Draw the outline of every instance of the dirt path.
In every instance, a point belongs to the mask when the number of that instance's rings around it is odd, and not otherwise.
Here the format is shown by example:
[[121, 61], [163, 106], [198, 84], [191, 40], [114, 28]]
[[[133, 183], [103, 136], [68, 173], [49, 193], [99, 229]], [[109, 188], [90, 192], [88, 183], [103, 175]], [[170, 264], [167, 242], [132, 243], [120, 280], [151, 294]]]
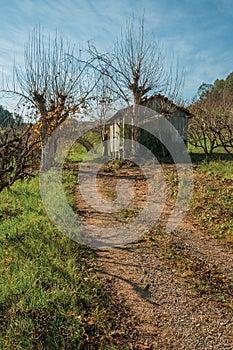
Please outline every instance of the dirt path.
[[[98, 257], [98, 270], [101, 277], [110, 280], [117, 300], [130, 309], [130, 317], [134, 324], [134, 329], [130, 330], [131, 342], [132, 349], [173, 349], [177, 350], [210, 349], [216, 350], [233, 349], [233, 251], [229, 247], [225, 247], [206, 234], [198, 231], [193, 221], [186, 217], [176, 231], [172, 234], [167, 234], [163, 229], [173, 204], [168, 201], [159, 221], [149, 233], [136, 243], [126, 245], [116, 248], [106, 248], [96, 249]], [[119, 212], [115, 215], [103, 213], [99, 210], [94, 210], [83, 200], [77, 185], [76, 192], [77, 209], [84, 223], [93, 225], [94, 229], [100, 234], [103, 227], [113, 227], [134, 219], [133, 210], [142, 210], [146, 200], [145, 193], [147, 186], [145, 179], [139, 169], [129, 168], [117, 170], [113, 169], [100, 171], [96, 182], [98, 191], [102, 193], [103, 198], [113, 200], [115, 195], [114, 189], [118, 180], [124, 178], [130, 178], [133, 182], [136, 195], [132, 199], [131, 208], [126, 212]], [[89, 187], [89, 196], [92, 197], [92, 191]]]

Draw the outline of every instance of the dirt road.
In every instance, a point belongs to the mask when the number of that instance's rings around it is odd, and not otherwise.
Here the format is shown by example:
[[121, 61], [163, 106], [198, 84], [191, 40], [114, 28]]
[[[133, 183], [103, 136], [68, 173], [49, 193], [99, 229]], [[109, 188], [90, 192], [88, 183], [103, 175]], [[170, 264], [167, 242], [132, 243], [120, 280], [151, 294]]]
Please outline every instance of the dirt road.
[[[97, 248], [98, 264], [97, 268], [101, 277], [111, 281], [112, 288], [117, 302], [129, 309], [131, 349], [158, 349], [191, 350], [195, 349], [218, 350], [233, 349], [233, 251], [229, 247], [225, 247], [204, 232], [200, 232], [192, 219], [187, 215], [175, 232], [171, 233], [166, 233], [164, 228], [172, 208], [173, 202], [168, 199], [165, 207], [154, 227], [149, 229], [136, 242], [114, 248]], [[115, 214], [102, 212], [101, 207], [96, 211], [84, 201], [77, 184], [76, 191], [76, 197], [77, 209], [84, 223], [89, 224], [100, 234], [103, 227], [116, 227], [135, 219], [135, 212], [141, 212], [146, 201], [147, 182], [140, 170], [130, 167], [121, 169], [102, 169], [98, 174], [96, 182], [97, 189], [103, 198], [113, 201], [116, 193], [115, 189], [117, 181], [123, 178], [130, 179], [133, 183], [135, 194], [127, 211], [119, 211]], [[89, 197], [92, 191], [89, 187]], [[88, 172], [86, 176], [92, 176]]]

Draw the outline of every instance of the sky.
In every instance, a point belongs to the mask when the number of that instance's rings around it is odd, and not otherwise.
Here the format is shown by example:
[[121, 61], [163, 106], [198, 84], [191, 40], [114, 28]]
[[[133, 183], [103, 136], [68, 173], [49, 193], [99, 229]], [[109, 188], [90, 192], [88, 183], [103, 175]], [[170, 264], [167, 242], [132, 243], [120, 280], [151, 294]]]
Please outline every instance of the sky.
[[[111, 49], [114, 41], [120, 36], [121, 30], [130, 16], [134, 15], [135, 21], [139, 20], [144, 12], [145, 20], [145, 31], [155, 40], [159, 42], [167, 58], [172, 55], [179, 58], [179, 64], [185, 73], [185, 82], [183, 92], [183, 100], [190, 100], [196, 93], [202, 83], [213, 83], [217, 79], [225, 79], [233, 70], [233, 0], [126, 0], [4, 0], [0, 0], [0, 72], [7, 76], [11, 76], [14, 63], [23, 67], [24, 58], [24, 46], [30, 33], [38, 24], [43, 28], [44, 32], [53, 34], [57, 30], [61, 36], [77, 46], [85, 47], [88, 40], [92, 40], [100, 51], [107, 52]], [[2, 98], [0, 105], [7, 106], [7, 102]]]

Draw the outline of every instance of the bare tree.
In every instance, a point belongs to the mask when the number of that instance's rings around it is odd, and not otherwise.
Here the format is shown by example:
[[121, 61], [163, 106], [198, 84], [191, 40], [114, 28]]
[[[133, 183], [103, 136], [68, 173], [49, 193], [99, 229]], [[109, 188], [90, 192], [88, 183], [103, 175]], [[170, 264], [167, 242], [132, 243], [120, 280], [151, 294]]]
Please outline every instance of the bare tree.
[[204, 97], [195, 102], [190, 108], [190, 111], [196, 116], [191, 121], [189, 125], [189, 142], [196, 147], [203, 149], [207, 160], [208, 160], [216, 148], [223, 147], [228, 154], [233, 158], [233, 114], [232, 95], [222, 89], [221, 93], [214, 88], [206, 93]]
[[173, 61], [167, 70], [165, 60], [159, 45], [156, 41], [146, 36], [143, 17], [137, 29], [135, 26], [134, 19], [130, 18], [125, 28], [122, 29], [120, 38], [116, 42], [112, 53], [108, 54], [100, 54], [94, 45], [90, 45], [89, 49], [91, 57], [95, 59], [95, 67], [101, 74], [105, 75], [111, 79], [113, 92], [118, 94], [119, 97], [128, 103], [141, 104], [142, 99], [147, 95], [152, 95], [156, 93], [161, 93], [174, 100], [177, 99], [183, 84], [183, 75], [179, 73], [179, 69], [178, 65], [174, 68]]
[[95, 76], [95, 80], [98, 81], [92, 94], [93, 96], [85, 112], [85, 114], [88, 118], [94, 122], [97, 129], [100, 135], [101, 140], [103, 143], [103, 155], [106, 156], [108, 155], [108, 145], [107, 141], [109, 137], [108, 132], [109, 128], [107, 126], [108, 121], [111, 116], [116, 112], [118, 104], [118, 96], [113, 90], [113, 84], [111, 80], [108, 76], [102, 74], [96, 70], [94, 70], [93, 73]]
[[35, 137], [32, 124], [27, 125], [19, 127], [12, 126], [7, 128], [0, 131], [0, 192], [6, 187], [10, 187], [17, 180], [27, 177], [33, 176], [36, 169], [38, 169], [38, 162], [40, 158], [40, 154], [39, 139]]
[[89, 61], [84, 64], [81, 60], [78, 61], [73, 59], [74, 55], [74, 49], [71, 45], [56, 34], [54, 38], [44, 36], [39, 26], [33, 30], [33, 32], [29, 35], [29, 39], [25, 46], [24, 53], [24, 68], [14, 67], [14, 75], [13, 88], [5, 88], [3, 91], [18, 96], [21, 104], [27, 104], [29, 109], [31, 109], [36, 125], [34, 129], [40, 136], [43, 150], [49, 136], [55, 128], [71, 115], [75, 115], [83, 109], [85, 109], [90, 93], [95, 85], [88, 70], [90, 67]]
[[233, 108], [232, 95], [224, 91], [216, 96], [215, 95], [215, 91], [212, 91], [212, 98], [210, 102], [210, 106], [209, 110], [211, 111], [210, 116], [211, 114], [213, 119], [212, 128], [212, 132], [215, 134], [219, 144], [228, 154], [233, 159]]
[[189, 125], [189, 143], [195, 147], [203, 150], [207, 160], [209, 160], [215, 149], [219, 147], [218, 138], [216, 134], [213, 130], [214, 121], [212, 117], [210, 117], [206, 110], [199, 105], [192, 106], [190, 110], [196, 116], [190, 120]]

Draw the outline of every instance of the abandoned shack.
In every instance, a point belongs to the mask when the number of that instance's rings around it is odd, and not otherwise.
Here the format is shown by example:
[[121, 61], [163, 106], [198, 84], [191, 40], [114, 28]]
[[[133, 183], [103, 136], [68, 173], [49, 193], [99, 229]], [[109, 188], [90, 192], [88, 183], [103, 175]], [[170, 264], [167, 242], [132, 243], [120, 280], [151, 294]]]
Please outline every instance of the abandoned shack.
[[[132, 147], [134, 147], [134, 152], [137, 153], [137, 147], [133, 141], [136, 141], [144, 146], [157, 156], [165, 156], [169, 153], [165, 146], [159, 140], [168, 140], [175, 143], [181, 137], [185, 143], [187, 143], [188, 133], [188, 120], [193, 116], [186, 108], [178, 106], [174, 102], [159, 94], [156, 94], [148, 98], [143, 99], [141, 105], [135, 108], [132, 105], [130, 113], [128, 107], [124, 110], [117, 112], [113, 117], [108, 120], [109, 129], [110, 149], [112, 158], [116, 159], [126, 157], [130, 147], [130, 153], [132, 153]], [[166, 127], [164, 127], [164, 123], [159, 123], [158, 116], [164, 118], [171, 123], [166, 123]], [[158, 139], [147, 130], [153, 130], [153, 134], [159, 135]], [[125, 140], [131, 140], [132, 142], [126, 144]], [[173, 126], [177, 132], [174, 133]]]

